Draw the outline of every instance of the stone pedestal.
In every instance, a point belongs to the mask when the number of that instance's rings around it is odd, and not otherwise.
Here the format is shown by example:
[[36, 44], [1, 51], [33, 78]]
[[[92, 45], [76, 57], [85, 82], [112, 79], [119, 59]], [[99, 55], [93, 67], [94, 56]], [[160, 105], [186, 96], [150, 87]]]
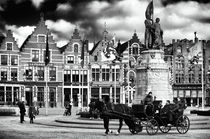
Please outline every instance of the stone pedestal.
[[163, 58], [164, 58], [164, 54], [163, 50], [148, 50], [142, 52], [142, 61], [138, 66], [137, 64], [136, 73], [136, 91], [134, 100], [134, 104], [139, 104], [148, 93], [149, 92], [151, 91], [153, 94], [153, 98], [155, 95], [157, 100], [162, 100], [164, 105], [167, 99], [168, 100], [172, 101], [173, 96], [172, 92], [172, 88], [169, 82], [169, 74], [170, 74], [168, 65], [165, 62]]

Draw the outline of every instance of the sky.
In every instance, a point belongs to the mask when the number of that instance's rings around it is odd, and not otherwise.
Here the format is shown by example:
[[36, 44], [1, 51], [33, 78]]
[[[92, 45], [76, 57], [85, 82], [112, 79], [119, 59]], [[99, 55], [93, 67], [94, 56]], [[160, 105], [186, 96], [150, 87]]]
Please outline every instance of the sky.
[[[40, 13], [44, 13], [46, 24], [51, 31], [59, 47], [61, 47], [67, 43], [71, 37], [75, 28], [78, 28], [81, 36], [90, 40], [90, 42], [97, 41], [102, 39], [102, 34], [105, 28], [105, 23], [110, 39], [115, 35], [116, 39], [122, 42], [129, 40], [135, 31], [143, 44], [144, 42], [144, 35], [145, 27], [144, 23], [145, 17], [145, 11], [147, 6], [151, 0], [0, 0], [0, 31], [5, 34], [6, 30], [12, 30], [15, 38], [20, 46], [21, 46], [26, 37], [31, 34], [40, 19]], [[168, 44], [172, 42], [172, 39], [184, 39], [186, 38], [190, 40], [194, 39], [194, 33], [196, 30], [198, 39], [210, 39], [210, 0], [153, 0], [154, 4], [154, 18], [159, 17], [161, 26], [164, 32], [163, 37], [165, 43]]]

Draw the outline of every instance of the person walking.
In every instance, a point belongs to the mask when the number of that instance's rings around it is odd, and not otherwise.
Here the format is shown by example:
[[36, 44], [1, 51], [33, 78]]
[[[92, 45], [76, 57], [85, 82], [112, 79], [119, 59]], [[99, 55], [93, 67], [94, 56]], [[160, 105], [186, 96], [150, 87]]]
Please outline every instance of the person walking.
[[20, 123], [23, 123], [24, 119], [24, 116], [26, 111], [24, 101], [23, 101], [21, 102], [20, 102], [18, 106], [19, 106], [20, 112]]
[[72, 106], [73, 104], [71, 100], [68, 107], [68, 112], [70, 116], [71, 114]]
[[34, 106], [30, 106], [28, 111], [28, 115], [30, 119], [30, 123], [33, 123], [33, 119], [35, 119], [36, 111], [35, 107]]

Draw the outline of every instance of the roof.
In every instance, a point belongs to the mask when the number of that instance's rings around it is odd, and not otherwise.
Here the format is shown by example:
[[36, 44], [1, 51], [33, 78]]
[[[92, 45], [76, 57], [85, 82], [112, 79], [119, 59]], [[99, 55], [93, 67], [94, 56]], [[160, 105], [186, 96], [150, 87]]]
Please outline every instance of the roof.
[[95, 50], [98, 46], [101, 41], [102, 40], [99, 41], [95, 44], [94, 45], [91, 51], [90, 50], [90, 55], [92, 55]]
[[20, 48], [20, 51], [22, 51], [28, 41], [31, 36], [32, 35], [28, 35], [28, 36], [23, 43]]
[[63, 53], [67, 47], [69, 43], [67, 43], [67, 44], [59, 48], [60, 52]]

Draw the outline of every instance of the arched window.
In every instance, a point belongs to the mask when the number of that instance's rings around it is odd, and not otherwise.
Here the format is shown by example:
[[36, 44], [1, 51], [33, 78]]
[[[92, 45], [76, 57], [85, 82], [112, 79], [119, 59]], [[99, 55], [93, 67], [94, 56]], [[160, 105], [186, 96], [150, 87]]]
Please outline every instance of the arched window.
[[193, 71], [189, 71], [189, 79], [188, 77], [189, 81], [188, 79], [189, 83], [194, 83], [195, 79], [195, 76]]
[[137, 44], [133, 44], [132, 46], [133, 50], [133, 55], [138, 55], [138, 45]]
[[78, 44], [74, 44], [74, 52], [77, 53], [78, 53]]
[[181, 70], [181, 72], [177, 72], [176, 75], [176, 83], [184, 83], [184, 74]]
[[175, 61], [176, 69], [183, 69], [184, 67], [184, 57], [182, 56], [178, 57], [176, 57]]

